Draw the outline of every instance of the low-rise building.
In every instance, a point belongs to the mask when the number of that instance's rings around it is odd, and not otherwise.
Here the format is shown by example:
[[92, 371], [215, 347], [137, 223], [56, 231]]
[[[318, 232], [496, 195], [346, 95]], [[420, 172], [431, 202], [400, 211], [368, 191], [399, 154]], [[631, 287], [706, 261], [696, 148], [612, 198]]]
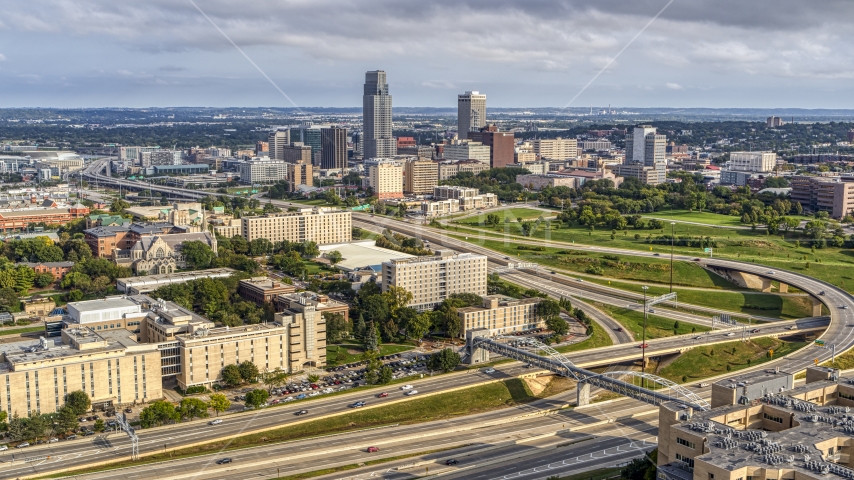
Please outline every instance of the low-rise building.
[[217, 236], [227, 238], [231, 238], [235, 236], [243, 236], [242, 227], [242, 222], [240, 218], [232, 218], [230, 219], [224, 220], [220, 223], [211, 224], [211, 231]]
[[438, 181], [444, 181], [461, 173], [467, 172], [475, 175], [490, 168], [489, 164], [476, 160], [462, 160], [458, 161], [446, 161], [438, 163]]
[[73, 220], [87, 216], [89, 213], [89, 208], [84, 205], [78, 204], [68, 206], [34, 207], [30, 208], [0, 209], [0, 232], [9, 232], [27, 229], [31, 225], [35, 224], [58, 225], [63, 225]]
[[180, 283], [206, 278], [224, 278], [229, 277], [236, 271], [230, 268], [223, 267], [210, 269], [150, 275], [122, 278], [116, 279], [116, 286], [119, 291], [131, 295], [137, 295], [151, 292], [162, 286]]
[[252, 301], [259, 305], [266, 303], [273, 303], [277, 296], [281, 294], [294, 293], [296, 290], [295, 286], [264, 276], [240, 280], [238, 288], [238, 292], [240, 296], [247, 300]]
[[490, 193], [479, 194], [478, 189], [465, 187], [453, 186], [436, 186], [433, 190], [433, 199], [440, 200], [454, 199], [459, 201], [459, 209], [465, 211], [474, 209], [494, 207], [498, 204], [497, 195]]
[[444, 145], [443, 152], [443, 158], [447, 160], [457, 161], [470, 160], [474, 160], [484, 164], [489, 168], [490, 166], [490, 154], [491, 150], [489, 146], [479, 142], [463, 140]]
[[631, 177], [639, 179], [643, 184], [653, 186], [666, 183], [666, 170], [661, 164], [654, 166], [645, 166], [642, 164], [634, 163], [632, 164], [622, 164], [613, 166], [617, 175], [626, 178]]
[[460, 212], [460, 201], [456, 199], [447, 199], [443, 200], [426, 201], [421, 203], [421, 213], [426, 217], [434, 217]]
[[535, 298], [516, 299], [500, 295], [490, 295], [483, 298], [482, 306], [461, 308], [457, 310], [461, 326], [460, 337], [465, 339], [465, 332], [470, 329], [489, 329], [490, 336], [541, 328], [545, 326], [544, 320], [536, 316], [536, 309], [541, 299]]
[[27, 266], [33, 269], [36, 274], [51, 273], [56, 280], [62, 279], [71, 269], [75, 264], [75, 262], [67, 261], [62, 261], [58, 262], [39, 262], [35, 263], [31, 262], [22, 262], [18, 264]]
[[23, 310], [29, 317], [45, 317], [50, 315], [52, 311], [56, 308], [56, 304], [53, 299], [48, 296], [34, 295], [31, 298], [22, 300]]
[[767, 151], [760, 151], [756, 152], [730, 152], [729, 169], [735, 171], [760, 172], [768, 173], [775, 170], [777, 162], [777, 156], [775, 152]]
[[790, 178], [791, 194], [792, 201], [799, 202], [805, 210], [812, 213], [825, 210], [832, 218], [840, 219], [854, 211], [854, 177], [828, 177], [794, 176]]
[[349, 304], [332, 299], [328, 295], [307, 291], [277, 295], [275, 299], [275, 303], [277, 311], [282, 312], [304, 312], [306, 306], [310, 306], [320, 314], [339, 314], [343, 316], [345, 320], [349, 320]]
[[344, 243], [352, 240], [352, 212], [328, 208], [305, 208], [297, 211], [245, 217], [242, 218], [242, 235], [248, 242], [258, 238], [265, 238], [274, 243], [281, 241], [298, 242], [313, 241], [319, 244]]

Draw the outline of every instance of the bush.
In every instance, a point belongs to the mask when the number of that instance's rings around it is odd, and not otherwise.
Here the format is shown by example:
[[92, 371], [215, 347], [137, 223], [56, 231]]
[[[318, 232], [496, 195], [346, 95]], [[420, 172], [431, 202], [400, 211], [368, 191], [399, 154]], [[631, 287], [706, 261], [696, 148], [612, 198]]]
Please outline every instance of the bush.
[[197, 385], [189, 387], [185, 390], [178, 389], [179, 393], [186, 396], [187, 395], [199, 394], [208, 392], [207, 388], [201, 385]]

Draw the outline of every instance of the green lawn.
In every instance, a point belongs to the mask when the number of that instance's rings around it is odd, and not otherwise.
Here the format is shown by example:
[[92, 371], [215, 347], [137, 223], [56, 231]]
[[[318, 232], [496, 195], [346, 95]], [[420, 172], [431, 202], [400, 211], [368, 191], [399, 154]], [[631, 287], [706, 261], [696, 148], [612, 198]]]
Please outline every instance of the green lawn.
[[[725, 227], [741, 227], [746, 225], [742, 224], [740, 217], [707, 212], [691, 211], [680, 209], [668, 210], [670, 209], [662, 209], [661, 211], [650, 214], [641, 215], [647, 219], [654, 218], [667, 221], [672, 220], [678, 222], [692, 222]], [[812, 217], [792, 215], [787, 216], [801, 220], [811, 220]], [[688, 228], [677, 224], [675, 229]]]
[[[537, 399], [522, 380], [516, 378], [461, 390], [413, 399], [379, 408], [369, 408], [327, 418], [269, 430], [263, 432], [237, 436], [198, 446], [147, 455], [140, 461], [118, 461], [108, 466], [94, 467], [75, 471], [75, 473], [88, 473], [213, 453], [221, 453], [254, 446], [288, 441], [393, 424], [413, 424], [485, 412], [528, 403]], [[68, 471], [46, 476], [52, 478], [66, 476]]]
[[767, 353], [773, 350], [773, 358], [780, 358], [804, 346], [806, 342], [788, 342], [777, 339], [764, 337], [754, 339], [750, 342], [737, 341], [707, 346], [698, 346], [684, 353], [677, 359], [656, 373], [660, 376], [676, 382], [684, 383], [718, 375], [725, 374], [729, 365], [731, 371], [735, 371], [762, 363], [773, 359]]
[[16, 335], [33, 332], [44, 331], [44, 326], [38, 326], [36, 327], [27, 327], [12, 329], [6, 329], [0, 330], [0, 336], [12, 335]]
[[[643, 315], [642, 311], [600, 304], [595, 305], [620, 323], [628, 332], [631, 332], [634, 339], [640, 341], [643, 337]], [[652, 314], [648, 314], [647, 318], [646, 339], [660, 338], [674, 335], [674, 320], [669, 319]], [[709, 331], [710, 328], [700, 325], [691, 324], [680, 320], [676, 333], [681, 334], [688, 334], [694, 332], [702, 332]]]
[[[828, 247], [811, 252], [811, 242], [795, 234], [770, 236], [765, 234], [764, 229], [736, 229], [690, 225], [676, 225], [675, 236], [708, 237], [718, 244], [714, 249], [714, 256], [757, 263], [807, 274], [854, 292], [854, 274], [850, 268], [854, 263], [854, 251], [846, 248]], [[612, 229], [597, 229], [592, 231], [580, 226], [549, 228], [538, 228], [529, 239], [610, 247], [658, 252], [664, 257], [670, 252], [670, 244], [652, 244], [646, 242], [647, 236], [654, 237], [670, 233], [668, 227], [662, 230], [632, 229], [615, 232], [612, 240]], [[504, 235], [505, 225], [496, 228], [451, 226], [445, 230], [468, 236], [470, 241], [479, 243], [478, 232], [484, 232], [491, 237]], [[704, 253], [700, 247], [676, 246], [673, 251], [677, 254], [702, 257]], [[522, 238], [518, 225], [512, 224], [509, 229], [511, 235]], [[517, 238], [509, 237], [506, 241], [511, 245]], [[633, 237], [637, 234], [639, 239]]]
[[598, 323], [594, 322], [592, 323], [593, 333], [589, 338], [577, 343], [556, 348], [557, 351], [561, 353], [566, 353], [608, 346], [612, 345], [612, 342], [606, 331]]
[[[327, 345], [327, 366], [334, 366], [356, 362], [361, 360], [364, 353], [364, 349], [362, 345], [350, 344], [344, 344], [340, 345]], [[400, 345], [388, 344], [386, 345], [380, 345], [380, 356], [398, 353], [414, 349], [408, 345]]]
[[511, 222], [517, 222], [517, 219], [521, 217], [523, 220], [534, 220], [540, 217], [549, 218], [554, 216], [559, 212], [548, 212], [540, 210], [528, 208], [510, 208], [495, 212], [488, 212], [475, 216], [462, 218], [456, 222], [461, 224], [474, 225], [479, 225], [485, 222], [487, 214], [497, 214], [501, 220], [507, 219]]

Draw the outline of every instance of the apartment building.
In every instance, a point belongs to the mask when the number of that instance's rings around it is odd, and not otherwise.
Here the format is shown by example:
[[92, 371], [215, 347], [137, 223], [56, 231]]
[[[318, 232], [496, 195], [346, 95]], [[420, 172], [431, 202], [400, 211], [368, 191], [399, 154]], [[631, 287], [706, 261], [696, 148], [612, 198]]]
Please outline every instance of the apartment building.
[[445, 215], [458, 212], [460, 211], [460, 201], [456, 199], [447, 199], [445, 200], [438, 200], [426, 202], [422, 202], [421, 207], [421, 213], [426, 217], [432, 217]]
[[466, 307], [458, 309], [461, 327], [460, 338], [465, 338], [465, 332], [470, 329], [489, 329], [489, 336], [497, 335], [545, 327], [545, 322], [537, 317], [536, 312], [537, 304], [542, 300], [538, 298], [516, 299], [500, 295], [489, 295], [483, 298], [482, 306]]
[[140, 152], [138, 162], [139, 166], [144, 167], [150, 167], [156, 165], [180, 165], [182, 162], [182, 150], [159, 150]]
[[433, 199], [440, 200], [454, 199], [459, 201], [459, 208], [464, 211], [473, 209], [494, 207], [498, 204], [497, 195], [490, 193], [480, 194], [478, 189], [465, 187], [453, 186], [436, 186], [433, 190]]
[[470, 160], [475, 160], [489, 166], [490, 164], [490, 156], [491, 150], [489, 146], [482, 143], [466, 140], [461, 141], [457, 141], [444, 145], [442, 158], [453, 161]]
[[238, 169], [241, 183], [250, 185], [274, 183], [287, 178], [287, 164], [284, 160], [263, 158], [264, 157], [249, 160], [240, 164]]
[[578, 145], [576, 139], [566, 139], [558, 137], [554, 139], [535, 139], [530, 141], [532, 151], [541, 159], [560, 160], [575, 159], [578, 154]]
[[826, 210], [831, 218], [840, 219], [854, 211], [854, 177], [826, 177], [794, 176], [790, 178], [791, 195], [792, 201], [799, 202], [805, 210], [812, 213]]
[[273, 303], [277, 296], [281, 294], [294, 293], [296, 290], [295, 286], [264, 276], [240, 280], [238, 287], [238, 294], [245, 299], [254, 302], [259, 305], [266, 303]]
[[288, 212], [246, 217], [242, 217], [242, 235], [248, 242], [258, 238], [265, 238], [274, 243], [286, 240], [292, 242], [314, 241], [319, 244], [346, 243], [352, 240], [352, 212], [325, 208], [304, 208], [294, 212]]
[[215, 235], [226, 238], [231, 238], [235, 236], [242, 236], [242, 222], [240, 218], [236, 219], [232, 218], [230, 219], [224, 220], [220, 223], [212, 223], [210, 229]]
[[368, 174], [365, 179], [367, 184], [365, 186], [372, 189], [377, 198], [381, 200], [403, 198], [403, 178], [404, 170], [403, 165], [399, 162], [386, 159], [375, 159], [364, 162], [368, 172]]
[[730, 152], [729, 169], [735, 171], [752, 172], [767, 173], [775, 170], [777, 162], [777, 156], [775, 152], [767, 151], [761, 151], [757, 152]]
[[491, 167], [486, 163], [475, 160], [463, 160], [459, 161], [446, 161], [438, 164], [438, 181], [444, 181], [449, 179], [460, 173], [467, 172], [477, 175], [481, 172], [489, 169]]
[[91, 249], [95, 257], [112, 259], [115, 251], [129, 249], [136, 240], [129, 238], [129, 226], [110, 226], [106, 227], [95, 227], [84, 231], [84, 239]]
[[432, 193], [434, 187], [438, 185], [438, 164], [430, 160], [414, 159], [407, 161], [404, 165], [404, 193], [412, 195], [424, 195]]
[[666, 182], [666, 170], [664, 164], [659, 164], [655, 166], [645, 166], [642, 164], [623, 164], [614, 166], [617, 175], [625, 178], [632, 177], [636, 178], [646, 185], [658, 185]]
[[473, 293], [479, 295], [486, 295], [487, 271], [487, 256], [470, 253], [458, 253], [448, 250], [438, 251], [436, 256], [392, 260], [382, 264], [382, 290], [387, 292], [390, 286], [401, 287], [413, 294], [413, 300], [407, 305], [420, 310], [428, 310], [439, 304], [450, 295], [456, 293]]

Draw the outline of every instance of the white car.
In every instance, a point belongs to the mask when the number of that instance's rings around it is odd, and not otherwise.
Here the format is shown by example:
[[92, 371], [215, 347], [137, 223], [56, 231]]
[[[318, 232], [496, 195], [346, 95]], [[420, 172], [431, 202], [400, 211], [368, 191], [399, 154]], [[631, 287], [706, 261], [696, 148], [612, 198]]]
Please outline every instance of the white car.
[[8, 450], [8, 446], [7, 445], [3, 445], [1, 446], [0, 447], [0, 451], [4, 451]]
[[419, 392], [416, 390], [410, 390], [405, 393], [405, 395], [410, 396], [415, 395]]
[[400, 386], [401, 390], [410, 390], [414, 388], [412, 385], [408, 384], [401, 387]]
[[209, 425], [218, 425], [222, 423], [222, 420], [220, 419], [216, 419], [209, 422]]
[[702, 388], [707, 387], [711, 384], [704, 382], [700, 383], [699, 382], [698, 387]]
[[774, 275], [776, 272], [772, 270], [771, 270], [766, 273], [769, 275]]
[[28, 447], [31, 445], [27, 442], [22, 442], [15, 447], [19, 449], [23, 448]]
[[730, 337], [735, 336], [735, 333], [734, 332], [730, 332], [726, 334], [725, 335], [725, 336]]
[[495, 373], [497, 371], [493, 368], [488, 368], [490, 369], [485, 370], [484, 373], [489, 374]]

